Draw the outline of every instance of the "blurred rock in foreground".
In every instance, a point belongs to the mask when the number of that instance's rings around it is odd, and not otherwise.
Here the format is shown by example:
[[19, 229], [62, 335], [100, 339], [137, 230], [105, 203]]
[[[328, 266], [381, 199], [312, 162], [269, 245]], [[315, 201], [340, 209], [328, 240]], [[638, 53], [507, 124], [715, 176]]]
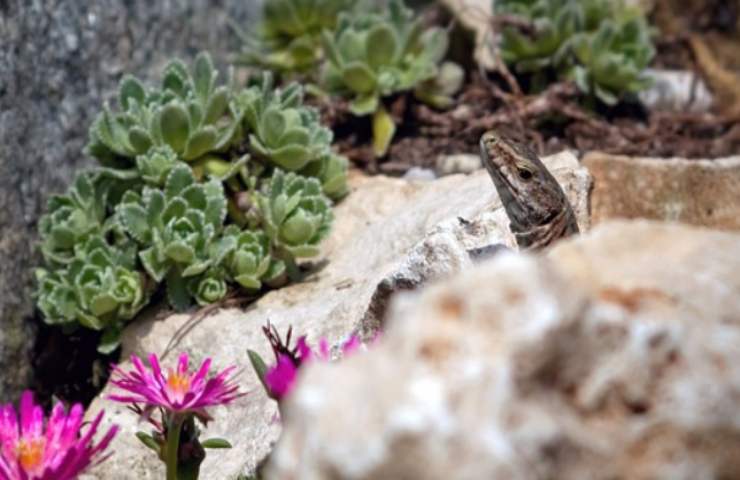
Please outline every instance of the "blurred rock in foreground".
[[255, 0], [122, 1], [106, 0], [94, 2], [47, 0], [37, 1], [11, 0], [0, 2], [0, 155], [0, 321], [0, 365], [6, 367], [0, 379], [0, 402], [15, 400], [30, 378], [30, 352], [35, 337], [32, 322], [32, 267], [40, 260], [33, 248], [36, 239], [35, 225], [50, 195], [64, 190], [78, 169], [93, 162], [81, 153], [87, 138], [87, 128], [104, 101], [114, 96], [118, 81], [125, 72], [156, 80], [163, 64], [173, 55], [190, 61], [200, 49], [209, 49], [220, 64], [238, 47], [238, 41], [227, 25], [229, 19], [243, 23], [257, 14]]
[[505, 253], [478, 267], [417, 294], [407, 294], [392, 306], [386, 335], [375, 348], [332, 365], [310, 365], [286, 406], [283, 433], [267, 469], [266, 478], [308, 480], [334, 478], [361, 480], [399, 478], [435, 480], [556, 478], [561, 479], [681, 479], [740, 478], [740, 293], [740, 236], [678, 225], [639, 221], [607, 223], [580, 237], [564, 241], [544, 256]]

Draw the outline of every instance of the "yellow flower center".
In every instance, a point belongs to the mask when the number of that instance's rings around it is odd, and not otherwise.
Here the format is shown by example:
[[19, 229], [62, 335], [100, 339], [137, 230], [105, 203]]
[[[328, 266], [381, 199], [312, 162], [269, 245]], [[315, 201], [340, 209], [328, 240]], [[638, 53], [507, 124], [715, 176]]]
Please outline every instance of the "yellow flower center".
[[185, 394], [189, 391], [190, 385], [190, 377], [185, 374], [185, 375], [174, 372], [170, 372], [167, 379], [167, 385], [169, 392], [179, 400], [182, 400]]
[[21, 438], [16, 447], [16, 451], [18, 460], [23, 469], [27, 473], [34, 473], [42, 466], [44, 453], [45, 441], [43, 437], [30, 438], [32, 439]]

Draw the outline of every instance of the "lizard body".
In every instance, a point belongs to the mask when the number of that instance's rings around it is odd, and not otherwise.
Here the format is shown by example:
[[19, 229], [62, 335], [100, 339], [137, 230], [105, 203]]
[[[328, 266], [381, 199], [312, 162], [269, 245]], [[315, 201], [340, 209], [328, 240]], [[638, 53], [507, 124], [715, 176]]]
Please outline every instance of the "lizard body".
[[558, 239], [578, 233], [579, 229], [571, 206], [563, 190], [533, 150], [524, 144], [493, 131], [483, 133], [480, 142], [481, 158], [499, 194], [510, 221], [510, 228], [515, 237], [520, 248], [537, 249], [546, 247]]

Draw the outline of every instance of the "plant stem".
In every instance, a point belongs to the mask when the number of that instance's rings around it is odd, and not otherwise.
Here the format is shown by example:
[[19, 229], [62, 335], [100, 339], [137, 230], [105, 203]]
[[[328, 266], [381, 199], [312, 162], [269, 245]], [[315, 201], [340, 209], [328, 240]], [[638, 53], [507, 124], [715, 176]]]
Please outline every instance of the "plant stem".
[[178, 456], [181, 430], [184, 422], [184, 416], [173, 413], [170, 423], [168, 427], [167, 438], [166, 476], [166, 480], [178, 480], [177, 470], [178, 466]]

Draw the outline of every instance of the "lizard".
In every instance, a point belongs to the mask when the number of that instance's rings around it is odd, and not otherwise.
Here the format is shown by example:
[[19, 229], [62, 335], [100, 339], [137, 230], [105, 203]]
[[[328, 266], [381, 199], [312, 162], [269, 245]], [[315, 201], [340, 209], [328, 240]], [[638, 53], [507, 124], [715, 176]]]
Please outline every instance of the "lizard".
[[514, 235], [520, 249], [540, 249], [548, 246], [558, 239], [580, 233], [574, 212], [565, 194], [556, 180], [529, 146], [495, 131], [488, 131], [483, 134], [480, 140], [480, 154], [482, 162], [489, 174], [500, 197], [510, 222], [510, 229]]

